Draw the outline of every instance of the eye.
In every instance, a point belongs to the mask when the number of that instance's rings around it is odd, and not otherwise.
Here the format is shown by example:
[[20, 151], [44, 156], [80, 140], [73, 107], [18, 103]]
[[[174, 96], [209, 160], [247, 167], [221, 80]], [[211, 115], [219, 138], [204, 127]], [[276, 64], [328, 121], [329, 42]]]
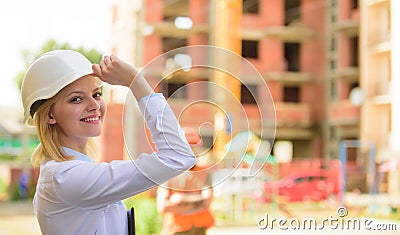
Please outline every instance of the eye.
[[83, 99], [80, 97], [76, 97], [72, 98], [70, 102], [74, 103], [78, 103], [82, 101]]
[[97, 99], [95, 98], [101, 98], [102, 97], [102, 93], [101, 92], [97, 92], [93, 94], [93, 98]]

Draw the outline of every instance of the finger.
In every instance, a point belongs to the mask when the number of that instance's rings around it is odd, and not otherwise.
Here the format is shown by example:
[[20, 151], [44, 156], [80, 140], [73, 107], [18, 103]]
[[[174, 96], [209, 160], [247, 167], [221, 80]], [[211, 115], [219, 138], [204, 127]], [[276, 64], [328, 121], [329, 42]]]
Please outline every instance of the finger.
[[114, 55], [111, 55], [110, 57], [110, 61], [113, 61], [118, 59], [118, 57]]
[[110, 66], [111, 64], [111, 60], [110, 56], [105, 56], [103, 60], [107, 66]]
[[100, 67], [101, 71], [106, 71], [107, 70], [107, 66], [103, 58], [100, 63]]
[[102, 72], [100, 66], [101, 65], [95, 64], [93, 64], [92, 67], [92, 69], [95, 75], [96, 76], [100, 78], [102, 78], [103, 74], [102, 76]]

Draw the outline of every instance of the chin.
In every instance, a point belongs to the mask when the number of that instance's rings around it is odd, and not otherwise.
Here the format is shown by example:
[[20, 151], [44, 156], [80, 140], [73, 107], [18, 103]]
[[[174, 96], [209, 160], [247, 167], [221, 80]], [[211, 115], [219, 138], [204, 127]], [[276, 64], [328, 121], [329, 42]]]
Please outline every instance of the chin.
[[86, 136], [89, 137], [96, 137], [100, 136], [102, 132], [100, 128], [99, 130], [91, 130], [86, 133]]
[[95, 133], [94, 133], [89, 137], [96, 137], [100, 136], [102, 132], [100, 131]]

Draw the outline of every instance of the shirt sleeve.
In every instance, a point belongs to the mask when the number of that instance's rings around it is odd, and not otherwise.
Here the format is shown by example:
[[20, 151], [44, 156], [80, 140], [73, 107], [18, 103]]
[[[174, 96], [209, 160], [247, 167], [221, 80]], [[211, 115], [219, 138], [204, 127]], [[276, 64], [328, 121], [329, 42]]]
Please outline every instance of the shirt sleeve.
[[[195, 164], [195, 158], [192, 150], [186, 139], [183, 131], [179, 125], [177, 120], [173, 112], [167, 103], [163, 95], [159, 93], [153, 94], [142, 98], [138, 103], [139, 107], [145, 119], [156, 147], [158, 158], [164, 162], [168, 166], [172, 168], [179, 169], [183, 168], [188, 169]], [[170, 155], [181, 155], [188, 156], [185, 158], [171, 158]]]
[[74, 206], [85, 207], [102, 207], [114, 202], [121, 200], [144, 191], [154, 186], [159, 185], [176, 176], [193, 166], [196, 160], [194, 154], [186, 140], [176, 118], [164, 97], [160, 94], [155, 94], [142, 98], [138, 103], [141, 111], [151, 132], [152, 138], [155, 144], [156, 151], [150, 154], [142, 153], [136, 160], [128, 161], [113, 161], [109, 163], [101, 163], [97, 164], [80, 161], [71, 161], [60, 164], [55, 170], [53, 175], [54, 183], [53, 187], [57, 194], [61, 199]]

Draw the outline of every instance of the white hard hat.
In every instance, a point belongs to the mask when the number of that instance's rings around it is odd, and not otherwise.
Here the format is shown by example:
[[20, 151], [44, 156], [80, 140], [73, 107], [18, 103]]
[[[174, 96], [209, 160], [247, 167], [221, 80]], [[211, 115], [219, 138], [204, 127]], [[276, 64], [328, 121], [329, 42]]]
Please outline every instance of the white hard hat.
[[78, 52], [71, 50], [55, 50], [44, 54], [34, 61], [27, 70], [23, 80], [21, 89], [24, 112], [24, 123], [34, 126], [33, 114], [43, 101], [52, 97], [58, 93], [63, 88], [80, 78], [86, 75], [93, 74], [92, 68], [92, 64], [88, 59]]

